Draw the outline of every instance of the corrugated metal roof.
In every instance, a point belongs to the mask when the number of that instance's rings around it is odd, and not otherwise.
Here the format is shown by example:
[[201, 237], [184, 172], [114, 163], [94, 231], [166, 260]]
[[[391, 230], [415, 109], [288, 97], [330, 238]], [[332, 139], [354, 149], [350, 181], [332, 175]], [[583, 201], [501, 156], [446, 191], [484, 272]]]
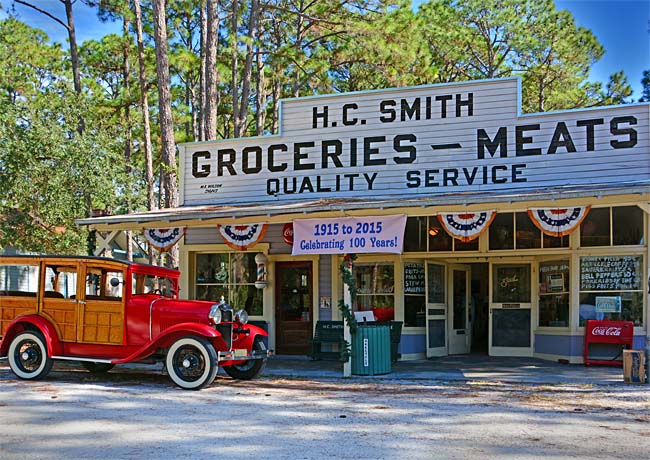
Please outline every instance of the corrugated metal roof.
[[478, 192], [433, 194], [429, 197], [410, 198], [402, 195], [387, 199], [326, 199], [276, 204], [255, 204], [236, 206], [205, 205], [185, 206], [129, 214], [80, 219], [76, 220], [77, 225], [101, 229], [129, 229], [179, 226], [188, 221], [211, 221], [211, 223], [231, 223], [244, 219], [249, 221], [254, 218], [261, 222], [286, 215], [286, 221], [292, 221], [299, 215], [335, 212], [352, 215], [374, 209], [383, 212], [393, 209], [415, 207], [461, 207], [465, 209], [470, 206], [531, 201], [554, 201], [590, 197], [599, 198], [604, 196], [630, 194], [646, 195], [644, 199], [646, 202], [650, 193], [650, 181], [630, 181], [625, 183], [612, 184], [593, 184], [578, 186], [555, 187], [551, 189], [524, 189], [503, 194]]

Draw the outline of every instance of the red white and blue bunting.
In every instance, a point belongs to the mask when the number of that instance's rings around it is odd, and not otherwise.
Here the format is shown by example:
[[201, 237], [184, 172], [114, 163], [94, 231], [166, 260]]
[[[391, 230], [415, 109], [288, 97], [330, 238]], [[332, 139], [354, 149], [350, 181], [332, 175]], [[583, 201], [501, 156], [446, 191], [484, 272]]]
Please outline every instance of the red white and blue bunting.
[[248, 225], [219, 225], [219, 231], [227, 245], [236, 250], [244, 251], [256, 245], [264, 236], [267, 229], [267, 224], [252, 224]]
[[569, 234], [579, 227], [579, 226], [589, 212], [590, 206], [583, 207], [543, 209], [532, 209], [528, 210], [528, 214], [534, 225], [540, 229], [544, 234], [555, 237], [561, 237]]
[[150, 244], [161, 252], [166, 252], [179, 241], [185, 235], [185, 227], [176, 227], [174, 228], [146, 229], [145, 228], [144, 233], [145, 238]]
[[479, 237], [490, 225], [496, 215], [496, 211], [484, 211], [480, 212], [448, 213], [438, 214], [438, 219], [445, 230], [449, 235], [464, 242], [469, 242]]

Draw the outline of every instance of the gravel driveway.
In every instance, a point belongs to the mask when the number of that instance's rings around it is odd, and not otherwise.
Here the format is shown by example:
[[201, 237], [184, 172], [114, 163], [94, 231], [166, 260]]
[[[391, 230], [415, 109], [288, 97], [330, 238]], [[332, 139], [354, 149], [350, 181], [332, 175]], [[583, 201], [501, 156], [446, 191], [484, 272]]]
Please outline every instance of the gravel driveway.
[[543, 458], [649, 459], [650, 443], [650, 392], [647, 386], [607, 385], [554, 385], [508, 384], [496, 382], [376, 381], [329, 379], [313, 380], [275, 377], [249, 382], [234, 381], [220, 375], [211, 387], [198, 392], [180, 390], [160, 373], [116, 370], [99, 378], [84, 371], [56, 368], [45, 381], [33, 382], [17, 381], [4, 362], [0, 367], [0, 417], [3, 433], [0, 439], [0, 458], [4, 460], [21, 459], [320, 459]]

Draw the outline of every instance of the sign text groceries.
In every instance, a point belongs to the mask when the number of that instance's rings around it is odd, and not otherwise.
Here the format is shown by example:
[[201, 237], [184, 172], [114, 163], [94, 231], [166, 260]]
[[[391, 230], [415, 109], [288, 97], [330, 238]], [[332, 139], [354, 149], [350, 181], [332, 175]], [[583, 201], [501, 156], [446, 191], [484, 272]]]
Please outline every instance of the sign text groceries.
[[[378, 179], [389, 166], [417, 164], [418, 157], [448, 156], [474, 150], [477, 162], [469, 166], [455, 167], [447, 162], [439, 168], [412, 169], [407, 166], [402, 174], [405, 188], [425, 190], [440, 187], [458, 187], [527, 182], [526, 160], [540, 155], [573, 154], [597, 150], [597, 144], [605, 142], [605, 149], [620, 149], [633, 148], [637, 143], [637, 118], [633, 116], [617, 116], [608, 118], [588, 118], [566, 121], [555, 121], [542, 124], [537, 123], [477, 129], [472, 145], [464, 145], [456, 138], [442, 144], [431, 145], [419, 142], [417, 134], [375, 135], [364, 137], [348, 137], [326, 138], [302, 142], [281, 142], [265, 145], [253, 144], [240, 148], [225, 148], [213, 150], [200, 150], [192, 153], [191, 173], [194, 178], [213, 178], [270, 174], [266, 180], [266, 194], [270, 196], [299, 194], [374, 191], [382, 181]], [[389, 99], [380, 101], [378, 107], [378, 123], [385, 126], [432, 119], [435, 113], [438, 118], [452, 117], [470, 119], [474, 116], [473, 92], [441, 98]], [[325, 105], [312, 109], [312, 129], [324, 132], [337, 125], [331, 120], [335, 115], [334, 110]], [[366, 125], [366, 120], [355, 114], [359, 107], [355, 102], [343, 105], [336, 117], [341, 125], [352, 127]], [[204, 193], [218, 193], [221, 184], [207, 184], [202, 187]], [[575, 137], [584, 137], [587, 142], [574, 142]], [[512, 157], [512, 162], [492, 161]], [[433, 104], [443, 104], [436, 111], [432, 111]]]
[[334, 218], [328, 219], [307, 219], [293, 221], [294, 237], [292, 255], [307, 254], [334, 254], [357, 253], [402, 253], [403, 237], [406, 220], [406, 215], [397, 215], [395, 216]]

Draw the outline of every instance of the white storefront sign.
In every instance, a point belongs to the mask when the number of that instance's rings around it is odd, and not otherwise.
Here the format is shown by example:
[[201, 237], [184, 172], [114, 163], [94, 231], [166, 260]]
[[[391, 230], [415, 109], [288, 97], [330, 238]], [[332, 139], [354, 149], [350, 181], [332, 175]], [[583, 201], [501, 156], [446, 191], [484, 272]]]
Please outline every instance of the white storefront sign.
[[305, 219], [293, 221], [294, 235], [292, 250], [292, 255], [307, 254], [335, 254], [358, 253], [392, 253], [401, 254], [403, 247], [403, 238], [406, 221], [406, 215], [396, 215], [391, 216], [331, 218], [323, 219]]
[[325, 199], [394, 199], [474, 192], [511, 193], [524, 190], [544, 190], [572, 185], [603, 185], [650, 180], [648, 104], [633, 104], [614, 107], [536, 114], [520, 115], [520, 81], [516, 78], [501, 79], [300, 98], [282, 101], [280, 113], [281, 134], [258, 137], [186, 144], [181, 146], [182, 205], [282, 204]]
[[620, 313], [622, 304], [621, 300], [621, 296], [595, 296], [595, 309], [597, 312], [608, 313]]

